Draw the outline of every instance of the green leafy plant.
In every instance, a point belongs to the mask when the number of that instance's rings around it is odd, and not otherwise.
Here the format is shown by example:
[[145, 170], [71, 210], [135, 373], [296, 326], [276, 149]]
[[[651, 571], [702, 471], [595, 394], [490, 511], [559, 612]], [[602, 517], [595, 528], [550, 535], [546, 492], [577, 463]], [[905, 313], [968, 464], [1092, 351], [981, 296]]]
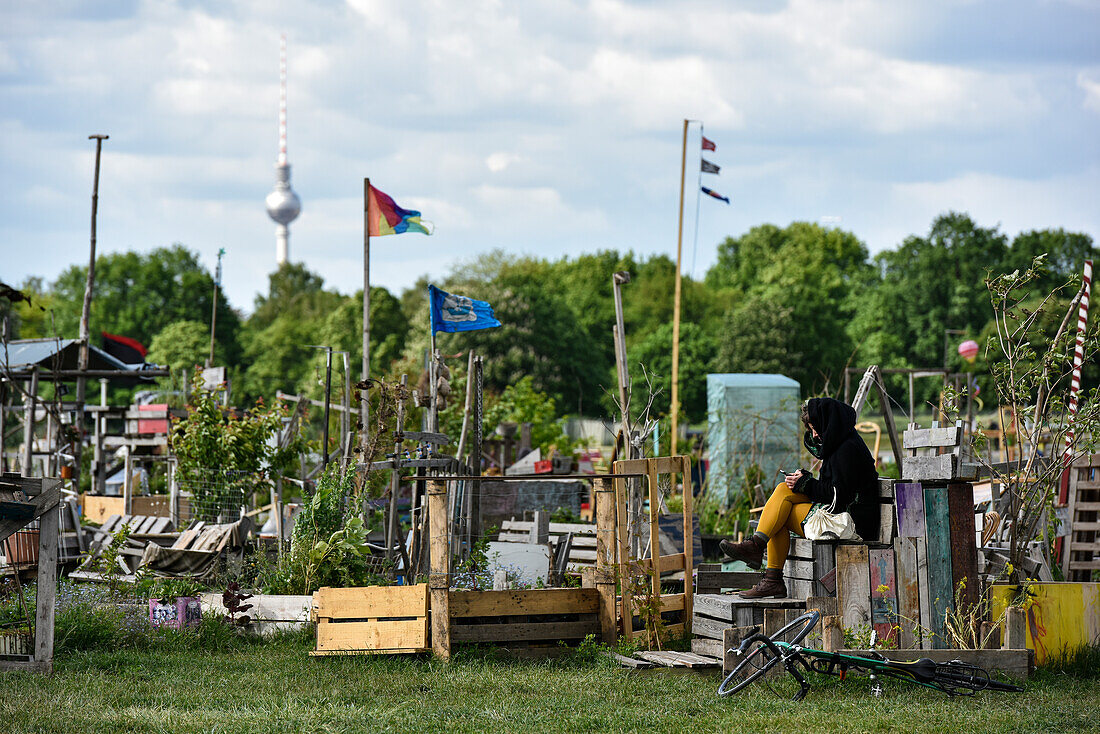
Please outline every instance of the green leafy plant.
[[286, 467], [302, 447], [300, 438], [282, 449], [269, 439], [281, 428], [286, 411], [282, 406], [265, 406], [261, 400], [253, 410], [241, 412], [222, 406], [223, 386], [208, 390], [204, 387], [200, 371], [196, 370], [187, 410], [187, 417], [175, 425], [170, 441], [178, 462], [178, 480], [193, 493], [192, 505], [198, 507], [218, 508], [233, 504], [250, 495], [264, 484], [268, 472]]
[[121, 557], [121, 550], [126, 546], [131, 530], [129, 523], [123, 525], [113, 533], [111, 539], [98, 555], [89, 561], [90, 568], [100, 573], [106, 582], [108, 587], [112, 593], [118, 592], [121, 586], [124, 573]]
[[197, 597], [206, 588], [197, 579], [185, 577], [178, 578], [158, 578], [153, 581], [150, 593], [152, 598], [157, 598], [161, 604], [169, 604], [180, 598], [188, 598]]

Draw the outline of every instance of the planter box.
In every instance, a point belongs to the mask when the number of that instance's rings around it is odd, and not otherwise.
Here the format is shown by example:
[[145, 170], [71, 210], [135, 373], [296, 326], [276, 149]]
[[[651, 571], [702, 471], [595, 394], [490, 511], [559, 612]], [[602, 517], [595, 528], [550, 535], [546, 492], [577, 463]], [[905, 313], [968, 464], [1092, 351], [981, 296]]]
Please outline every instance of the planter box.
[[[242, 602], [253, 606], [243, 614], [247, 614], [252, 620], [247, 627], [248, 631], [263, 634], [270, 634], [277, 631], [301, 629], [309, 625], [313, 597], [309, 595], [270, 595], [257, 594]], [[222, 602], [222, 594], [217, 592], [205, 592], [200, 596], [203, 610], [225, 615], [229, 614]]]
[[201, 609], [199, 597], [179, 597], [173, 603], [163, 604], [157, 599], [149, 599], [149, 619], [154, 627], [169, 627], [175, 629], [197, 626], [201, 620]]

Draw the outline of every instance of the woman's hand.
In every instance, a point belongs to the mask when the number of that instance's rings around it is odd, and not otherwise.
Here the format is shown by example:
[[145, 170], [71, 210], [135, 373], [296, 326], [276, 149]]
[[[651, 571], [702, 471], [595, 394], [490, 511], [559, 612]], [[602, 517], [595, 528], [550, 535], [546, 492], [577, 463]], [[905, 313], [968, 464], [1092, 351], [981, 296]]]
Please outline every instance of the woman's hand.
[[801, 469], [792, 474], [785, 475], [785, 482], [789, 488], [793, 490], [802, 475], [802, 471]]

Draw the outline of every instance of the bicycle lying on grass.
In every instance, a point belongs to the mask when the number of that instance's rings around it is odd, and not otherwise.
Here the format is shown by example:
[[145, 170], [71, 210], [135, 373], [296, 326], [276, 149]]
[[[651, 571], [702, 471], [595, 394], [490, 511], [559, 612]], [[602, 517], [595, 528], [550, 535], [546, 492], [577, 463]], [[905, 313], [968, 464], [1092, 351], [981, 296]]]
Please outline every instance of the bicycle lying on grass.
[[[868, 674], [874, 682], [876, 695], [881, 695], [882, 689], [880, 678], [898, 679], [937, 690], [952, 696], [969, 696], [984, 690], [1022, 692], [1024, 688], [992, 679], [988, 672], [979, 667], [957, 660], [939, 664], [925, 657], [915, 661], [893, 661], [882, 656], [868, 657], [836, 653], [804, 647], [800, 643], [812, 632], [821, 614], [815, 610], [798, 617], [770, 636], [758, 632], [747, 637], [735, 651], [739, 661], [717, 689], [720, 696], [734, 694], [759, 680], [781, 695], [791, 693], [790, 700], [798, 701], [805, 697], [811, 687], [800, 670], [838, 676], [842, 681], [850, 673]], [[784, 670], [790, 677], [781, 675]]]

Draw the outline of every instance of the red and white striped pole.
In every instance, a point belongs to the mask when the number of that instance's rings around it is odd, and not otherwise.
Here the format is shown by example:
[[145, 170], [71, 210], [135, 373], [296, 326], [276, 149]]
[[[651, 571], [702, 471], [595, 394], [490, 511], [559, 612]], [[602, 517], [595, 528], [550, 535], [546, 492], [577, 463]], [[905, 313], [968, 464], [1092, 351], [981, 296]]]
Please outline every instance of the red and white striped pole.
[[1084, 353], [1084, 344], [1091, 289], [1092, 271], [1092, 260], [1086, 260], [1084, 264], [1083, 291], [1080, 302], [1076, 341], [1071, 381], [1068, 423], [1064, 458], [1067, 462], [1071, 459], [1074, 436], [1074, 423], [1078, 405], [1078, 396], [1080, 391], [1081, 375]]

